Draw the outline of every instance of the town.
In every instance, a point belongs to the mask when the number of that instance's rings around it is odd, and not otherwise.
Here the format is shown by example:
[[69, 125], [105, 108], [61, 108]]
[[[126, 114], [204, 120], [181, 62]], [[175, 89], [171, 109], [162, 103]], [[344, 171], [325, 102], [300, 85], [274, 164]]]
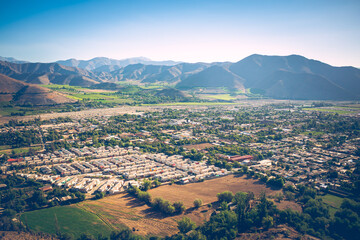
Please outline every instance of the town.
[[[209, 106], [148, 108], [148, 111], [138, 111], [134, 114], [125, 113], [82, 117], [59, 117], [41, 120], [41, 116], [28, 121], [11, 120], [0, 127], [1, 161], [3, 201], [2, 207], [6, 210], [11, 209], [19, 213], [34, 213], [31, 210], [62, 205], [74, 204], [82, 209], [93, 205], [87, 202], [106, 198], [109, 202], [135, 198], [146, 203], [156, 212], [155, 203], [161, 201], [157, 198], [153, 199], [150, 195], [159, 192], [172, 199], [173, 192], [168, 187], [192, 188], [208, 182], [215, 185], [240, 189], [248, 184], [248, 192], [256, 191], [256, 202], [262, 202], [259, 198], [260, 191], [267, 190], [277, 205], [284, 199], [291, 209], [307, 211], [305, 202], [310, 199], [299, 194], [307, 194], [317, 199], [328, 197], [339, 199], [356, 199], [359, 191], [360, 125], [360, 116], [356, 114], [342, 114], [310, 110], [311, 104], [302, 102], [285, 103], [275, 103], [252, 105], [237, 104], [218, 106]], [[199, 212], [219, 212], [220, 194], [219, 199], [218, 203], [209, 197], [203, 205], [201, 199], [186, 200], [184, 206], [182, 202], [175, 202], [182, 210], [187, 205], [187, 211], [195, 211], [187, 203], [192, 200]], [[325, 201], [320, 203], [322, 207], [327, 206], [334, 213], [340, 210], [340, 206]], [[10, 200], [14, 193], [9, 187], [15, 186], [17, 181], [26, 188], [16, 188], [16, 200]], [[318, 236], [327, 235], [309, 230], [303, 232]], [[177, 233], [174, 226], [167, 234]], [[210, 193], [217, 190], [211, 190], [211, 185], [207, 185]], [[144, 229], [140, 234], [149, 234]], [[210, 214], [202, 220], [210, 219]], [[134, 223], [125, 223], [130, 227]], [[120, 212], [128, 208], [124, 206]]]
[[[56, 182], [62, 182], [64, 178], [71, 175], [105, 177], [114, 176], [127, 180], [155, 178], [162, 182], [179, 181], [183, 183], [202, 180], [209, 177], [220, 176], [235, 172], [245, 166], [251, 171], [266, 178], [277, 176], [281, 177], [290, 184], [306, 183], [318, 188], [328, 188], [341, 194], [351, 190], [350, 170], [354, 169], [359, 157], [359, 116], [345, 116], [315, 112], [309, 113], [296, 106], [291, 109], [284, 109], [284, 106], [266, 106], [255, 108], [232, 107], [185, 110], [181, 109], [177, 110], [165, 109], [161, 112], [148, 112], [138, 115], [101, 116], [88, 119], [75, 120], [69, 119], [57, 119], [41, 122], [36, 125], [16, 122], [3, 125], [0, 130], [4, 140], [6, 135], [31, 133], [31, 139], [19, 144], [29, 145], [29, 141], [45, 148], [35, 155], [21, 156], [10, 158], [5, 154], [1, 157], [6, 160], [0, 169], [6, 174], [16, 173], [54, 183], [57, 178], [62, 177]], [[93, 184], [88, 180], [84, 186]]]

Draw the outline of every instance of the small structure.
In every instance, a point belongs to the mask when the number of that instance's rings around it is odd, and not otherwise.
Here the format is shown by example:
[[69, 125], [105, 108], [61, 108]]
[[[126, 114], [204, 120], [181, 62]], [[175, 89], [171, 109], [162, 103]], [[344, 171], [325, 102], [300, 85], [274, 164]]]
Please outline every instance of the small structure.
[[253, 156], [251, 155], [246, 155], [242, 156], [237, 155], [229, 157], [228, 161], [235, 162], [235, 161], [237, 162], [241, 162], [247, 160], [253, 160]]
[[40, 190], [44, 192], [51, 191], [53, 189], [51, 185], [46, 185], [43, 187], [39, 188]]

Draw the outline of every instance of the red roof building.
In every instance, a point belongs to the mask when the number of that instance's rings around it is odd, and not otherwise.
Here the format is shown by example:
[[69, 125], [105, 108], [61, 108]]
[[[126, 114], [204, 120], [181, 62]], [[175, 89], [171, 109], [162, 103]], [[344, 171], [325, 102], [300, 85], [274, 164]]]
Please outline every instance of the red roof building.
[[24, 159], [20, 158], [11, 158], [6, 161], [8, 162], [20, 162]]

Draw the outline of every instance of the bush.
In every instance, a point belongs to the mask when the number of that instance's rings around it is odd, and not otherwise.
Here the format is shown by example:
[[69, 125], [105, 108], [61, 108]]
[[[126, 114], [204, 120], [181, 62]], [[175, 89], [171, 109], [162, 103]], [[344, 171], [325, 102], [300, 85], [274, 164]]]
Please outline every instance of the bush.
[[217, 194], [218, 200], [219, 202], [223, 202], [230, 203], [233, 199], [234, 196], [232, 192], [228, 191], [224, 191], [223, 193], [219, 193]]
[[194, 229], [195, 229], [196, 225], [194, 222], [192, 222], [190, 218], [186, 217], [182, 218], [179, 222], [178, 220], [178, 228], [181, 233], [186, 233]]
[[277, 177], [275, 178], [270, 178], [267, 182], [267, 184], [273, 187], [280, 188], [282, 188], [284, 186], [285, 182], [283, 178], [281, 177]]
[[147, 192], [143, 191], [139, 191], [137, 195], [138, 199], [144, 202], [149, 205], [151, 204], [151, 195]]
[[184, 212], [185, 211], [185, 207], [183, 203], [179, 201], [180, 202], [175, 202], [173, 205], [174, 209], [175, 207], [175, 212], [176, 214], [180, 214]]
[[199, 208], [202, 204], [203, 203], [201, 199], [195, 199], [193, 203], [195, 208]]
[[101, 192], [97, 192], [95, 195], [95, 199], [100, 199], [104, 197], [105, 195], [105, 193]]
[[175, 212], [175, 207], [168, 201], [161, 198], [155, 198], [152, 204], [152, 205], [154, 209], [159, 211], [165, 214], [170, 215], [174, 214]]

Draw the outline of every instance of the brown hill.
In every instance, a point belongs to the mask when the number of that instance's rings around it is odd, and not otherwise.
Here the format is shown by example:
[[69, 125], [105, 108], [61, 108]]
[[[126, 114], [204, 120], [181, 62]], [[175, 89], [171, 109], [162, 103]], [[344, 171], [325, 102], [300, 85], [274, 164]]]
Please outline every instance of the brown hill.
[[19, 105], [24, 105], [28, 104], [35, 105], [50, 105], [75, 102], [75, 100], [68, 98], [64, 95], [36, 85], [22, 82], [9, 77], [2, 74], [0, 74], [0, 101], [12, 102]]
[[64, 84], [78, 86], [84, 86], [86, 87], [98, 83], [98, 78], [94, 73], [87, 71], [83, 69], [70, 67], [61, 65], [57, 63], [25, 63], [19, 64], [8, 62], [0, 61], [0, 73], [15, 79], [20, 80], [24, 82], [36, 84]]

